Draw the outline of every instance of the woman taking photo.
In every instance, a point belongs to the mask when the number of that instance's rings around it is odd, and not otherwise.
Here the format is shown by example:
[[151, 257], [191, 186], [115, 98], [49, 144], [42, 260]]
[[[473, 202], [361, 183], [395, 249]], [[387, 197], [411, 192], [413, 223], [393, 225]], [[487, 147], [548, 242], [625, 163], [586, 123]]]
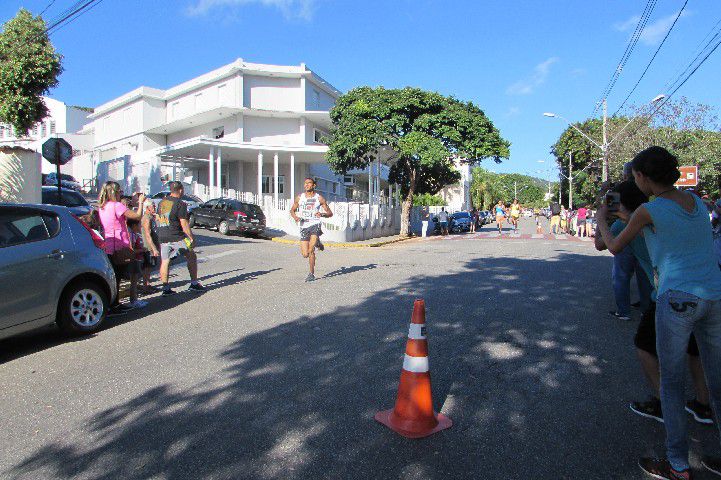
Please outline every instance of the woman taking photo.
[[[688, 460], [687, 425], [685, 409], [686, 351], [691, 333], [695, 334], [717, 422], [721, 407], [721, 273], [715, 263], [708, 213], [702, 200], [693, 194], [677, 190], [674, 185], [680, 176], [677, 158], [661, 147], [651, 147], [637, 154], [632, 163], [633, 177], [640, 190], [648, 196], [655, 196], [654, 200], [640, 206], [631, 217], [625, 229], [614, 238], [607, 224], [608, 206], [604, 205], [597, 212], [597, 231], [602, 235], [604, 243], [612, 253], [618, 253], [642, 231], [651, 259], [658, 296], [656, 314], [656, 343], [661, 375], [661, 403], [666, 431], [666, 460], [640, 458], [639, 466], [647, 473], [660, 479], [691, 479], [691, 472]], [[721, 461], [708, 457], [702, 460], [704, 468], [721, 475]]]
[[[136, 211], [129, 209], [121, 201], [121, 191], [118, 183], [109, 180], [103, 186], [99, 196], [99, 215], [105, 237], [105, 251], [108, 255], [115, 270], [116, 280], [119, 286], [121, 277], [130, 280], [130, 303], [125, 306], [115, 305], [115, 309], [111, 313], [120, 313], [125, 310], [144, 307], [148, 303], [138, 299], [137, 292], [138, 279], [140, 272], [131, 247], [130, 236], [127, 225], [126, 220], [135, 220], [139, 221], [142, 217], [142, 207], [145, 196], [141, 194], [138, 198], [138, 206]], [[131, 260], [126, 262], [126, 258]]]

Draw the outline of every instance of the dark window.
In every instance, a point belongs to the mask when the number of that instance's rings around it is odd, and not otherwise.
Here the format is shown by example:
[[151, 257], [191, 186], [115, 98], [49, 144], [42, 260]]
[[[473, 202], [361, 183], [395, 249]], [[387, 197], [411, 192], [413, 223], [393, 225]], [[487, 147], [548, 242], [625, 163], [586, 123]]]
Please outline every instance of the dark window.
[[59, 226], [57, 218], [51, 215], [44, 215], [37, 212], [4, 212], [0, 214], [0, 247], [7, 247], [37, 241], [49, 239], [51, 237], [43, 217], [49, 217], [53, 218], [56, 225], [52, 225], [55, 235]]
[[212, 199], [214, 200], [210, 200], [201, 206], [203, 207], [201, 208], [210, 209], [214, 208], [218, 201], [218, 199]]
[[48, 215], [43, 215], [43, 219], [48, 232], [51, 238], [55, 236], [59, 233], [60, 229], [60, 224], [59, 220], [57, 216], [50, 214], [46, 214]]
[[58, 193], [56, 189], [51, 190], [45, 188], [42, 192], [42, 203], [56, 205], [60, 205], [68, 207], [86, 206], [90, 205], [80, 193], [66, 190], [62, 190], [62, 201], [58, 201]]
[[225, 209], [225, 205], [226, 205], [225, 201], [221, 200], [216, 204], [215, 209], [216, 209], [220, 210]]

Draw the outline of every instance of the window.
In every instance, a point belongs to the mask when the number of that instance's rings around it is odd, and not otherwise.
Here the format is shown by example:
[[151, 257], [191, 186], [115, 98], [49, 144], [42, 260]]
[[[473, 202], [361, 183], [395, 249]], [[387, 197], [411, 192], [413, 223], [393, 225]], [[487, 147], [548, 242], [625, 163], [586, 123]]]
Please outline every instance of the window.
[[43, 122], [41, 122], [39, 126], [40, 137], [42, 138], [45, 137], [46, 133], [45, 123]]
[[217, 203], [218, 203], [218, 199], [212, 199], [214, 200], [209, 200], [209, 201], [202, 205], [202, 208], [210, 209], [214, 208]]
[[5, 137], [5, 133], [6, 127], [4, 125], [0, 125], [0, 138], [4, 138]]
[[[37, 212], [10, 211], [0, 215], [0, 248], [49, 239], [51, 236], [44, 220], [43, 217], [54, 217], [54, 216]], [[48, 224], [52, 230], [53, 234], [57, 234], [59, 223], [57, 218], [48, 218]]]
[[56, 123], [54, 120], [50, 120], [49, 125], [49, 131], [51, 135], [56, 133]]
[[216, 139], [220, 139], [224, 137], [224, 126], [220, 126], [212, 129], [212, 137]]
[[[33, 125], [32, 130], [32, 135], [35, 137], [37, 137], [39, 132], [39, 127], [37, 123]], [[2, 128], [3, 127], [0, 127], [0, 131]]]
[[317, 143], [322, 143], [323, 137], [327, 134], [324, 131], [317, 129], [314, 128], [313, 137], [314, 142]]
[[195, 112], [201, 111], [202, 107], [202, 93], [196, 93], [194, 97], [194, 106]]
[[[273, 176], [269, 175], [262, 175], [262, 194], [269, 194], [273, 193]], [[278, 194], [284, 194], [285, 188], [285, 177], [281, 174], [278, 178]]]
[[344, 175], [343, 179], [343, 183], [346, 185], [354, 185], [355, 183], [353, 175]]
[[316, 110], [320, 110], [320, 93], [318, 90], [314, 89], [312, 91], [312, 107]]

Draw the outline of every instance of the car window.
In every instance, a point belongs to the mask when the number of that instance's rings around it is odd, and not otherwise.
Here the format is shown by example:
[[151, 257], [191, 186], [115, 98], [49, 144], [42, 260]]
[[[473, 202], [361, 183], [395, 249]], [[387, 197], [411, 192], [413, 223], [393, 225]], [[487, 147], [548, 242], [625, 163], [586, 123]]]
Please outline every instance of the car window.
[[62, 190], [62, 202], [58, 202], [58, 194], [57, 190], [44, 189], [42, 192], [42, 203], [45, 204], [60, 205], [70, 207], [85, 206], [89, 206], [88, 202], [85, 199], [80, 193], [66, 190]]
[[43, 219], [43, 215], [36, 212], [0, 212], [0, 248], [12, 246], [37, 241], [49, 239], [50, 235]]
[[51, 238], [57, 235], [60, 231], [60, 225], [59, 218], [55, 215], [51, 214], [47, 214], [42, 217], [50, 237]]
[[226, 202], [222, 200], [218, 201], [215, 207], [215, 209], [220, 210], [225, 209]]
[[74, 177], [68, 174], [61, 174], [60, 176], [61, 180], [71, 181], [75, 181]]
[[214, 200], [210, 200], [201, 206], [204, 208], [210, 209], [214, 208], [218, 201], [217, 199], [212, 199]]
[[161, 199], [166, 198], [164, 197], [168, 195], [168, 192], [161, 192], [154, 194], [152, 198], [155, 199]]
[[180, 198], [184, 201], [187, 202], [197, 202], [196, 198], [193, 197], [188, 195], [184, 195]]

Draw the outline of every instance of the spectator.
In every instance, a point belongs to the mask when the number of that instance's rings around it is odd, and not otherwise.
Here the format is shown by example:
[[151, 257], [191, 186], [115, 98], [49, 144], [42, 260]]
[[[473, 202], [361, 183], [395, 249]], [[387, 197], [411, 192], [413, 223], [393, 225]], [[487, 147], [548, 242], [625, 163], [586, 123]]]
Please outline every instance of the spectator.
[[[656, 291], [651, 285], [654, 275], [648, 250], [642, 232], [632, 240], [627, 247], [635, 258], [640, 268], [637, 275], [650, 285], [651, 291], [650, 302], [642, 307], [643, 314], [634, 338], [634, 342], [642, 369], [653, 391], [651, 398], [645, 402], [632, 402], [630, 406], [631, 410], [642, 416], [664, 422], [660, 400], [660, 377], [656, 343], [655, 315], [656, 307]], [[696, 398], [687, 403], [686, 409], [699, 423], [708, 424], [713, 423], [713, 418], [709, 403], [708, 391], [699, 357], [698, 346], [692, 334], [687, 350], [690, 370], [696, 393]], [[634, 211], [649, 199], [642, 193], [631, 179], [617, 185], [613, 190], [620, 194], [620, 207], [616, 214], [618, 218], [609, 229], [614, 236], [618, 236], [623, 230]], [[607, 249], [601, 236], [595, 238], [595, 245], [598, 250]]]
[[552, 202], [549, 208], [551, 217], [550, 222], [549, 233], [558, 234], [560, 227], [560, 218], [561, 208], [559, 204], [560, 203]]
[[145, 247], [144, 259], [143, 280], [147, 291], [156, 291], [157, 289], [148, 283], [151, 271], [159, 264], [160, 250], [160, 244], [158, 239], [156, 217], [156, 209], [153, 200], [145, 200], [144, 205], [144, 214], [141, 222], [143, 242]]
[[430, 218], [429, 206], [423, 206], [422, 205], [420, 214], [421, 214], [422, 229], [421, 234], [422, 238], [427, 236], [428, 226]]
[[564, 207], [566, 206], [561, 205], [560, 220], [560, 228], [562, 233], [567, 233], [568, 227], [568, 210]]
[[711, 215], [711, 221], [713, 232], [714, 244], [718, 263], [721, 270], [721, 198], [715, 202]]
[[[121, 277], [130, 280], [130, 304], [120, 306], [116, 298], [116, 305], [111, 308], [110, 314], [118, 314], [133, 308], [142, 308], [148, 303], [137, 299], [137, 286], [139, 271], [132, 252], [129, 233], [126, 220], [139, 220], [142, 215], [141, 206], [135, 211], [129, 209], [120, 201], [121, 197], [119, 184], [113, 181], [108, 181], [104, 185], [99, 196], [99, 216], [103, 229], [105, 241], [105, 251], [111, 259], [119, 286]], [[142, 194], [139, 199], [145, 199]]]
[[[657, 287], [656, 335], [661, 377], [661, 402], [666, 432], [666, 460], [642, 458], [639, 463], [643, 470], [656, 478], [669, 479], [689, 479], [691, 475], [688, 459], [687, 426], [685, 415], [685, 358], [691, 332], [695, 334], [718, 426], [718, 416], [721, 411], [721, 272], [716, 266], [708, 213], [701, 199], [694, 195], [677, 190], [674, 185], [680, 176], [677, 159], [665, 149], [653, 146], [639, 153], [632, 161], [632, 172], [637, 185], [645, 194], [656, 198], [638, 208], [631, 217], [626, 227], [616, 238], [606, 224], [608, 210], [605, 205], [598, 210], [598, 228], [605, 244], [612, 253], [619, 253], [642, 231], [650, 255]], [[707, 469], [721, 475], [721, 459], [704, 457], [701, 464]]]
[[438, 217], [440, 224], [441, 234], [444, 235], [448, 235], [448, 214], [445, 210], [445, 207], [442, 207], [440, 213], [439, 211]]
[[581, 206], [577, 211], [577, 237], [584, 237], [588, 236], [586, 228], [587, 222], [587, 217], [588, 211], [585, 206]]

